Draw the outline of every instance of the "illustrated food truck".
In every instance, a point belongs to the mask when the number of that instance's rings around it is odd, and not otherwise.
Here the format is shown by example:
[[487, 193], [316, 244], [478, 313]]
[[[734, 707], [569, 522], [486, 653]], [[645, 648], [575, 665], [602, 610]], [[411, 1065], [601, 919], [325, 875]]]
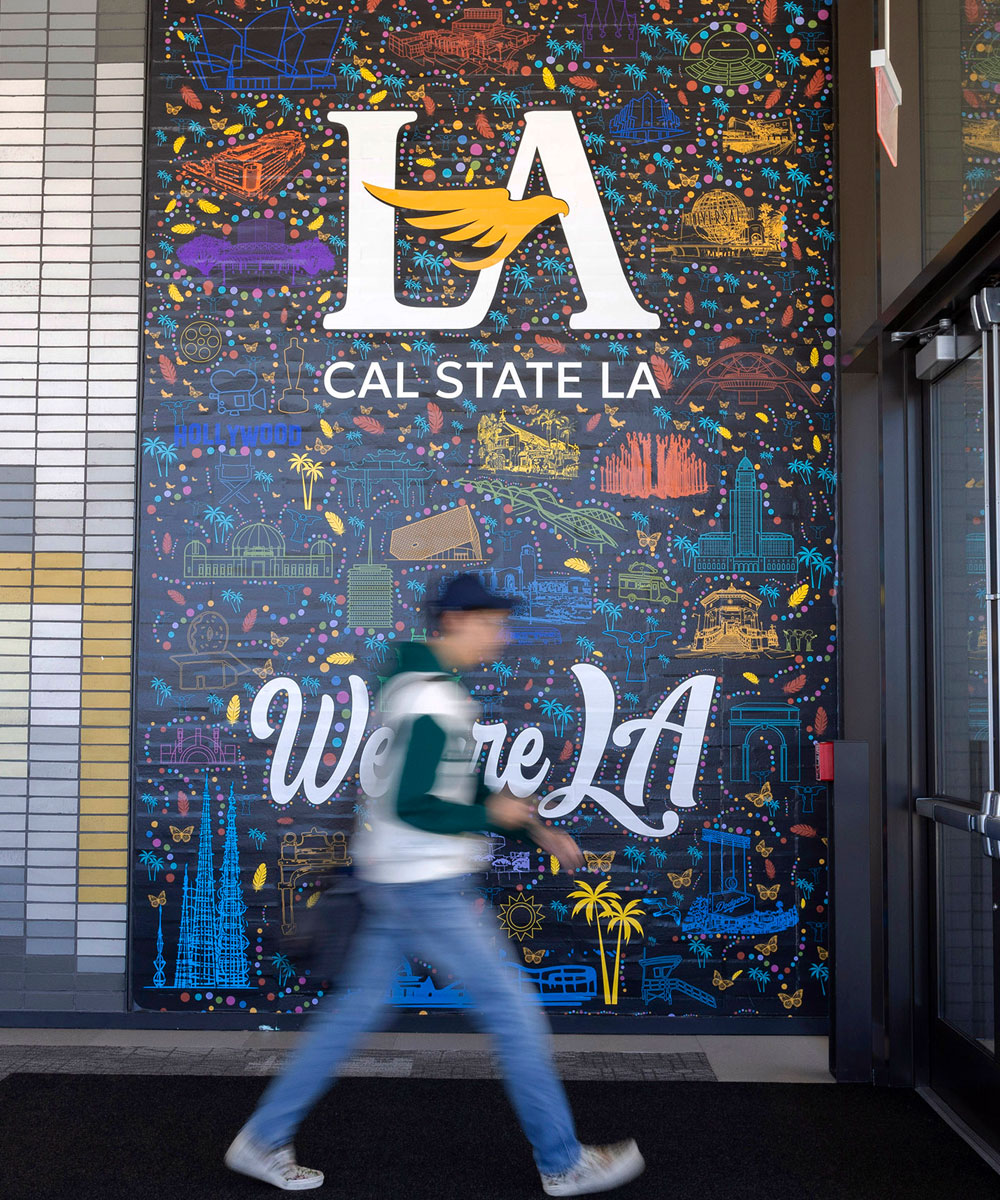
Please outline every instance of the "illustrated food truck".
[[656, 603], [670, 603], [677, 602], [680, 594], [650, 563], [640, 560], [633, 560], [618, 576], [618, 590], [619, 598], [632, 601], [645, 600]]

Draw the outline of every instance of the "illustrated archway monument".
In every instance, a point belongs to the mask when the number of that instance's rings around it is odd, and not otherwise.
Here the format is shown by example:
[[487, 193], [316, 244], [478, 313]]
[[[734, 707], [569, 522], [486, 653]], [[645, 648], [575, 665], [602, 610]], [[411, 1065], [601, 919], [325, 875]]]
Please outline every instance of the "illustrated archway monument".
[[767, 731], [777, 736], [779, 743], [779, 779], [784, 782], [796, 782], [800, 779], [801, 756], [801, 722], [799, 709], [781, 705], [747, 704], [733, 707], [728, 717], [731, 779], [744, 783], [750, 780], [751, 743], [755, 734]]

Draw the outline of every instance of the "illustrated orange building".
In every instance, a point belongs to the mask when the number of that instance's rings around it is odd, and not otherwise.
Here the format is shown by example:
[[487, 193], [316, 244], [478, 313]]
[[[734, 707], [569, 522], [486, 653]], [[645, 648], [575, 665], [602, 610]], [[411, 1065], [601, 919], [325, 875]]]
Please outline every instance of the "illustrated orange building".
[[503, 10], [487, 7], [480, 9], [468, 9], [446, 27], [409, 33], [390, 33], [386, 40], [389, 52], [414, 60], [424, 60], [459, 69], [484, 68], [490, 64], [500, 65], [511, 60], [516, 53], [531, 43], [536, 35], [531, 32], [504, 27]]
[[227, 149], [203, 159], [184, 163], [181, 169], [183, 173], [205, 180], [218, 189], [247, 199], [262, 200], [271, 194], [277, 184], [290, 174], [305, 155], [305, 142], [298, 131], [279, 131], [260, 136], [252, 142]]
[[468, 561], [482, 559], [481, 542], [471, 511], [465, 505], [393, 529], [390, 538], [390, 553], [395, 559], [412, 560]]

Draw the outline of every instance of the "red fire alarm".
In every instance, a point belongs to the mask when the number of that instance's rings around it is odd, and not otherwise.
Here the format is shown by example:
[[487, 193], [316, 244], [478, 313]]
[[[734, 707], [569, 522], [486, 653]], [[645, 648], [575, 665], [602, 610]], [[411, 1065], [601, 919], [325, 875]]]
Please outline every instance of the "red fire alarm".
[[815, 743], [815, 763], [817, 780], [823, 782], [832, 781], [834, 777], [834, 742], [828, 741]]

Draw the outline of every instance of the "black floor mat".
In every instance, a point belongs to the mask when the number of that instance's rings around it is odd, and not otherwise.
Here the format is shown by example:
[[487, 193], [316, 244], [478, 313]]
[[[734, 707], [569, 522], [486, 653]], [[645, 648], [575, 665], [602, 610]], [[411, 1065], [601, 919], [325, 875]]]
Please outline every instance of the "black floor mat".
[[[912, 1092], [862, 1086], [588, 1081], [566, 1084], [583, 1141], [610, 1141], [634, 1135], [648, 1163], [645, 1176], [615, 1194], [623, 1200], [653, 1197], [706, 1200], [973, 1200], [1000, 1197], [1000, 1178]], [[266, 1080], [215, 1077], [19, 1074], [0, 1081], [0, 1195], [6, 1200], [247, 1200], [279, 1194], [274, 1189], [230, 1173], [222, 1166], [223, 1151], [261, 1093]], [[360, 1200], [524, 1200], [542, 1195], [531, 1156], [498, 1081], [351, 1079], [340, 1081], [311, 1114], [296, 1139], [300, 1162], [324, 1170], [327, 1183], [315, 1195]]]

